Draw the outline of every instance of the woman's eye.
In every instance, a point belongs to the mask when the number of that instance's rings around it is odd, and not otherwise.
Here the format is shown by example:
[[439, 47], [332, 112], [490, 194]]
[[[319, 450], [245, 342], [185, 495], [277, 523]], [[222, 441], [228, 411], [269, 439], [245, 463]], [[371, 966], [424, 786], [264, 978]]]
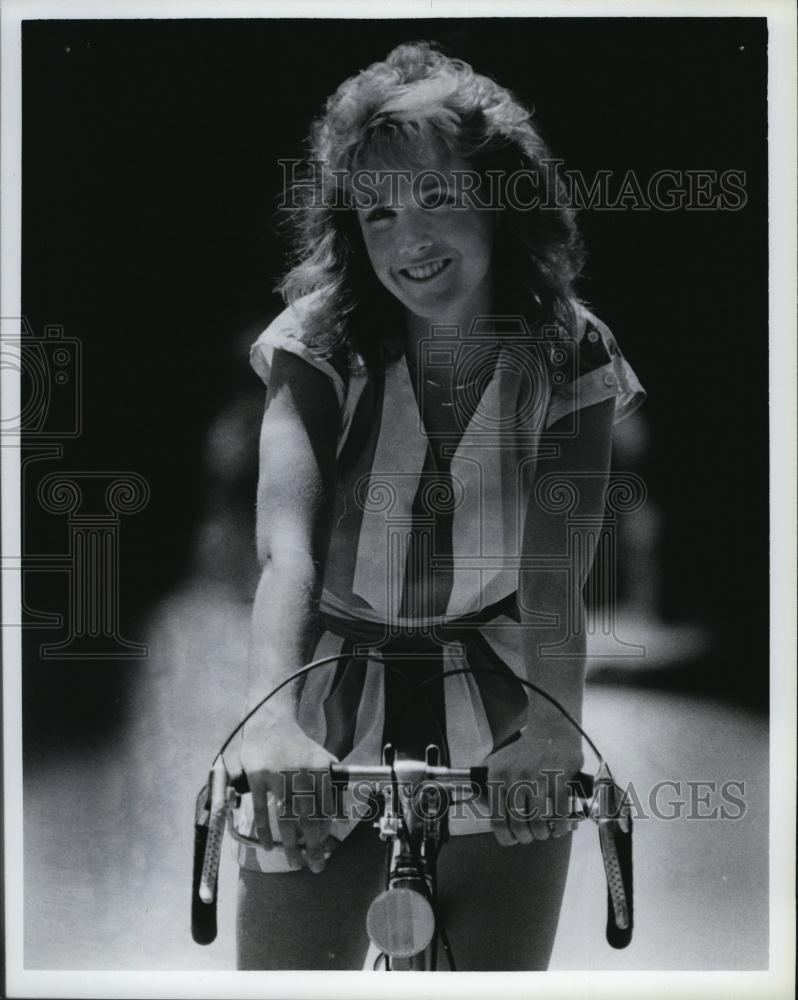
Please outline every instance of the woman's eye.
[[446, 191], [436, 190], [423, 196], [422, 201], [423, 207], [429, 210], [438, 210], [451, 207], [455, 204], [456, 199], [453, 193]]
[[367, 214], [366, 219], [367, 223], [378, 222], [389, 218], [394, 215], [394, 210], [381, 206], [374, 209]]

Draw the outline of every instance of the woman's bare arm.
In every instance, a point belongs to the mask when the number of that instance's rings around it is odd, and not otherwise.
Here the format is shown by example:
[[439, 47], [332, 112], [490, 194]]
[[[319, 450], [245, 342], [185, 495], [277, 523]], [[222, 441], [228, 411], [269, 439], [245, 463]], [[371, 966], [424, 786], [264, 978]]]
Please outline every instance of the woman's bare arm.
[[[543, 494], [557, 489], [557, 483], [573, 493], [574, 505], [560, 512], [551, 509], [555, 504], [539, 501], [533, 489], [524, 523], [523, 555], [533, 561], [533, 568], [522, 570], [519, 580], [519, 593], [528, 677], [555, 696], [577, 719], [581, 715], [586, 649], [584, 622], [579, 629], [575, 616], [582, 616], [582, 590], [593, 563], [596, 537], [602, 520], [610, 465], [614, 400], [610, 399], [580, 410], [578, 434], [561, 439], [558, 458], [539, 462], [536, 481], [546, 477]], [[548, 720], [557, 721], [548, 704], [531, 694], [530, 724], [546, 726]], [[534, 567], [534, 561], [547, 556], [557, 558], [558, 568]], [[566, 641], [569, 657], [551, 656], [551, 647]], [[540, 615], [553, 616], [551, 625], [540, 625]], [[562, 564], [570, 560], [571, 571], [566, 573]], [[552, 435], [559, 429], [554, 425]]]
[[[551, 694], [577, 719], [581, 714], [585, 667], [585, 630], [575, 629], [574, 608], [581, 608], [581, 591], [594, 557], [591, 532], [599, 529], [609, 469], [614, 400], [608, 400], [580, 411], [578, 435], [562, 438], [558, 458], [539, 462], [536, 485], [545, 489], [542, 503], [533, 489], [525, 515], [522, 551], [525, 563], [519, 574], [522, 640], [528, 679]], [[491, 825], [499, 842], [505, 845], [563, 835], [569, 830], [567, 781], [582, 765], [581, 736], [549, 702], [530, 691], [526, 726], [519, 739], [491, 755], [487, 762], [504, 806]], [[559, 505], [545, 500], [546, 484], [558, 483], [578, 498], [569, 511], [552, 509]], [[569, 544], [568, 513], [587, 519], [577, 526]], [[549, 647], [568, 640], [567, 655], [552, 656]], [[573, 561], [568, 572], [569, 548]]]
[[[334, 392], [325, 375], [292, 354], [276, 350], [260, 441], [260, 464], [257, 505], [257, 551], [262, 571], [253, 606], [249, 660], [249, 699], [251, 706], [312, 656], [316, 617], [329, 541], [339, 411]], [[312, 771], [326, 769], [332, 756], [303, 733], [296, 720], [297, 685], [290, 685], [254, 715], [245, 728], [240, 758], [251, 788], [259, 837], [266, 848], [273, 846], [267, 807], [267, 792], [290, 804], [284, 774], [299, 771], [293, 783], [293, 791], [315, 793], [297, 796], [297, 820], [280, 821], [281, 836], [288, 857], [297, 868], [301, 863], [297, 840], [303, 836], [311, 869], [320, 871], [324, 865], [322, 845], [330, 824], [308, 821], [316, 796], [320, 805], [323, 789], [315, 787]]]
[[[326, 376], [289, 352], [276, 351], [260, 439], [256, 540], [261, 574], [254, 605], [249, 662], [249, 695], [259, 695], [308, 660], [314, 630], [314, 617], [322, 582], [330, 531], [336, 443], [339, 416], [335, 394]], [[291, 709], [294, 695], [288, 692], [282, 699], [271, 701], [272, 708]]]

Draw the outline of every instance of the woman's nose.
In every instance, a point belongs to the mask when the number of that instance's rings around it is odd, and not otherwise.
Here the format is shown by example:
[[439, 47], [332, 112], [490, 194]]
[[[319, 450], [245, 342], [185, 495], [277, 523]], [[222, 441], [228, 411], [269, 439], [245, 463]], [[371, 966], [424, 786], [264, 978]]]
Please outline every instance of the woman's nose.
[[400, 257], [405, 260], [411, 261], [422, 257], [429, 251], [432, 246], [432, 239], [424, 237], [416, 237], [404, 241], [400, 247]]
[[410, 210], [402, 214], [405, 216], [400, 239], [399, 253], [402, 258], [411, 259], [421, 256], [431, 248], [433, 240], [424, 220], [417, 217], [413, 218], [414, 213]]

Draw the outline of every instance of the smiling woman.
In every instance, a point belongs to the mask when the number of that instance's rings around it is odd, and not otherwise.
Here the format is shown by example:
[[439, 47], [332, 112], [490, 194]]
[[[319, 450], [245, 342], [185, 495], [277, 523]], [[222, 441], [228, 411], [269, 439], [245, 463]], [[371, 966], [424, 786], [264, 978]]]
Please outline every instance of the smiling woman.
[[[296, 225], [296, 264], [281, 283], [282, 294], [291, 304], [313, 291], [318, 293], [303, 320], [304, 334], [322, 355], [342, 346], [353, 348], [367, 365], [399, 356], [405, 349], [395, 333], [405, 322], [394, 287], [386, 287], [362, 251], [364, 236], [370, 249], [363, 216], [378, 230], [392, 227], [405, 209], [411, 222], [430, 213], [450, 218], [452, 230], [467, 227], [485, 243], [484, 231], [501, 235], [490, 247], [493, 295], [504, 313], [532, 315], [536, 323], [562, 326], [572, 337], [576, 331], [574, 282], [583, 264], [582, 244], [559, 172], [549, 168], [554, 159], [535, 126], [529, 111], [507, 90], [458, 59], [446, 58], [427, 43], [399, 46], [384, 62], [374, 64], [344, 83], [328, 101], [326, 113], [312, 124], [307, 172], [293, 176], [293, 186], [282, 203], [292, 205], [291, 221]], [[508, 195], [520, 173], [532, 187], [535, 196], [522, 204]], [[376, 315], [391, 319], [375, 332], [373, 319]], [[477, 244], [464, 255], [477, 265]]]
[[[548, 689], [576, 718], [581, 713], [585, 652], [580, 593], [592, 563], [608, 475], [612, 424], [640, 404], [644, 393], [608, 329], [587, 310], [573, 291], [582, 253], [574, 222], [543, 165], [548, 154], [527, 112], [507, 90], [425, 43], [402, 46], [340, 87], [312, 132], [313, 162], [324, 166], [300, 197], [297, 262], [282, 284], [289, 306], [256, 341], [250, 357], [269, 388], [261, 438], [257, 545], [263, 570], [254, 605], [250, 662], [252, 702], [313, 657], [344, 653], [338, 664], [308, 675], [299, 691], [284, 690], [246, 724], [240, 759], [253, 794], [243, 814], [261, 844], [240, 848], [239, 961], [242, 968], [350, 968], [363, 963], [365, 906], [380, 889], [383, 864], [363, 830], [327, 812], [329, 788], [311, 777], [335, 759], [377, 764], [385, 741], [416, 760], [431, 741], [457, 766], [485, 762], [502, 792], [499, 813], [454, 821], [440, 898], [461, 969], [543, 969], [548, 964], [570, 853], [563, 784], [582, 766], [581, 748], [574, 732], [544, 700], [528, 700], [519, 677]], [[526, 211], [485, 200], [483, 191], [521, 166], [536, 178], [543, 197]], [[566, 524], [567, 508], [550, 492], [551, 483], [571, 498], [583, 525]], [[480, 203], [457, 195], [482, 188]], [[567, 574], [562, 572], [562, 551], [572, 554]], [[271, 817], [272, 799], [285, 808]]]
[[[492, 288], [491, 264], [496, 211], [483, 211], [458, 203], [450, 192], [455, 190], [455, 172], [462, 174], [472, 169], [468, 162], [449, 153], [442, 142], [423, 144], [413, 151], [413, 158], [426, 165], [401, 172], [396, 186], [390, 168], [374, 169], [378, 202], [375, 208], [361, 208], [356, 197], [355, 204], [366, 250], [375, 275], [387, 290], [419, 321], [418, 330], [421, 336], [428, 335], [430, 324], [468, 326], [474, 316], [489, 314]], [[441, 180], [432, 186], [418, 183], [431, 176]], [[396, 187], [399, 197], [392, 197]]]

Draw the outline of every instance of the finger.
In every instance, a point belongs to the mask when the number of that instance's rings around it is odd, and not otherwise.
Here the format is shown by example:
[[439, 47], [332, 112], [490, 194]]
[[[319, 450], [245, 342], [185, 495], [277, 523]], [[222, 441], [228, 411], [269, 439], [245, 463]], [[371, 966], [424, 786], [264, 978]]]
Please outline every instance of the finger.
[[325, 870], [326, 859], [322, 845], [324, 841], [320, 840], [314, 843], [309, 841], [310, 832], [305, 830], [305, 862], [312, 873], [318, 874]]
[[315, 801], [321, 807], [311, 814], [300, 819], [300, 826], [304, 840], [306, 852], [306, 859], [308, 866], [312, 872], [319, 873], [324, 870], [326, 858], [325, 853], [325, 846], [330, 834], [332, 810], [332, 788], [329, 779], [329, 772], [320, 775], [317, 783]]
[[505, 818], [495, 820], [491, 820], [491, 826], [494, 834], [498, 842], [503, 846], [512, 846], [518, 842], [508, 826]]
[[570, 821], [563, 819], [551, 820], [547, 825], [553, 838], [559, 838], [567, 835], [570, 831]]
[[323, 852], [325, 860], [328, 860], [337, 847], [340, 846], [341, 841], [336, 837], [331, 834], [325, 838], [323, 845]]
[[[294, 821], [289, 836], [291, 840], [285, 853], [291, 859], [298, 858], [300, 864], [307, 864], [311, 871], [318, 873], [324, 869], [324, 859], [321, 845], [330, 829], [323, 829], [323, 814], [320, 803], [321, 797], [320, 772], [303, 768], [292, 774], [290, 784], [290, 807], [287, 811], [290, 819]], [[300, 844], [304, 851], [294, 854], [293, 845], [299, 848]]]
[[499, 790], [497, 815], [491, 821], [491, 827], [498, 842], [503, 846], [512, 846], [518, 842], [508, 823], [507, 810], [507, 798], [505, 789], [501, 786]]
[[296, 777], [294, 772], [280, 772], [273, 775], [272, 789], [279, 839], [290, 867], [295, 870], [301, 869], [303, 865], [300, 824], [298, 810], [300, 800], [293, 795], [295, 788], [294, 782]]
[[321, 818], [307, 818], [299, 821], [300, 834], [304, 843], [305, 853], [305, 859], [311, 872], [318, 873], [324, 870], [325, 862], [324, 847], [330, 832], [330, 824], [328, 820]]
[[317, 772], [303, 768], [293, 774], [290, 784], [290, 790], [286, 798], [291, 800], [291, 811], [293, 815], [297, 816], [300, 820], [316, 812], [316, 800], [315, 789]]
[[533, 838], [537, 841], [543, 841], [549, 839], [551, 832], [546, 821], [537, 820], [529, 823]]
[[526, 844], [531, 843], [534, 839], [528, 822], [518, 819], [510, 819], [508, 824], [512, 835], [515, 841], [522, 844]]
[[510, 830], [517, 842], [524, 844], [531, 843], [534, 838], [530, 828], [531, 806], [529, 796], [520, 789], [519, 794], [509, 797], [507, 804], [507, 819]]
[[518, 843], [527, 844], [533, 842], [534, 838], [528, 822], [517, 822], [512, 824], [511, 825], [511, 830], [515, 837]]
[[558, 769], [543, 771], [546, 777], [545, 790], [545, 797], [542, 802], [542, 819], [554, 821], [567, 818], [569, 814], [569, 800], [570, 792], [566, 782], [564, 772]]
[[286, 818], [277, 820], [280, 833], [280, 837], [286, 858], [291, 868], [295, 870], [303, 868], [302, 855], [299, 843], [299, 821], [295, 819]]
[[267, 850], [273, 850], [274, 843], [269, 816], [268, 804], [269, 786], [265, 774], [261, 772], [254, 771], [246, 775], [251, 790], [257, 836], [262, 847]]

